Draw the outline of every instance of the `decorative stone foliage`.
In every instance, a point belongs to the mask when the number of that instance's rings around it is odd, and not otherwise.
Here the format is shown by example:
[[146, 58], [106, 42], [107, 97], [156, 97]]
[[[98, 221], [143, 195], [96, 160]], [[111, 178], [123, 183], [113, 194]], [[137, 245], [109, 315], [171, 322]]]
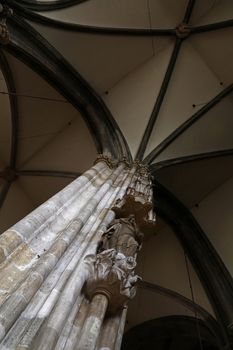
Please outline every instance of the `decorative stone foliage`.
[[88, 266], [89, 272], [89, 276], [84, 289], [85, 293], [90, 300], [92, 300], [93, 296], [97, 294], [104, 294], [108, 299], [108, 313], [115, 314], [118, 310], [123, 308], [126, 303], [135, 296], [136, 292], [135, 286], [140, 277], [134, 274], [134, 270], [136, 266], [136, 261], [134, 257], [128, 256], [128, 257], [114, 249], [108, 249], [96, 255], [90, 255], [85, 258], [85, 262]]

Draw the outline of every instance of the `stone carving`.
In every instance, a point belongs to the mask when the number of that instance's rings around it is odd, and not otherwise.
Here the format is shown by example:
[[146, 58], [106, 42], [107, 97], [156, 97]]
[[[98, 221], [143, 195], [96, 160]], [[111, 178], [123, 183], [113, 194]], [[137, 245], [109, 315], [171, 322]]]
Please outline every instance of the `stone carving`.
[[106, 155], [102, 154], [98, 154], [98, 155], [94, 163], [95, 164], [96, 164], [100, 162], [105, 162], [111, 170], [112, 167], [113, 169], [114, 167], [114, 163], [110, 157]]
[[139, 164], [130, 185], [127, 189], [125, 195], [121, 198], [117, 199], [116, 203], [112, 208], [116, 215], [116, 218], [126, 218], [133, 214], [135, 218], [135, 222], [138, 228], [141, 232], [150, 234], [155, 232], [155, 223], [156, 219], [153, 210], [153, 196], [152, 183], [151, 176], [147, 167]]
[[97, 294], [104, 294], [108, 299], [108, 313], [112, 314], [123, 308], [126, 303], [135, 296], [136, 290], [135, 286], [140, 277], [134, 274], [134, 269], [136, 265], [136, 261], [134, 257], [130, 256], [128, 257], [114, 249], [108, 249], [96, 255], [90, 255], [86, 256], [85, 261], [88, 267], [89, 273], [89, 277], [84, 286], [84, 292], [88, 299], [92, 300], [93, 296]]
[[95, 164], [99, 162], [105, 162], [108, 166], [108, 167], [112, 169], [118, 167], [120, 163], [124, 163], [129, 169], [131, 165], [129, 162], [128, 162], [126, 157], [121, 157], [123, 158], [117, 161], [113, 161], [113, 159], [106, 154], [98, 154], [98, 155], [94, 163]]
[[9, 43], [10, 39], [10, 37], [6, 22], [7, 18], [11, 16], [12, 16], [13, 12], [12, 9], [4, 5], [0, 4], [0, 43], [5, 45]]
[[[89, 276], [84, 286], [84, 294], [90, 301], [96, 295], [101, 294], [106, 296], [108, 300], [108, 307], [107, 312], [113, 314], [125, 306], [128, 301], [133, 298], [136, 292], [135, 286], [139, 278], [134, 272], [136, 265], [136, 256], [141, 247], [144, 236], [144, 234], [154, 230], [155, 221], [153, 214], [153, 206], [152, 201], [153, 193], [151, 185], [151, 178], [148, 168], [135, 162], [134, 166], [135, 171], [132, 175], [130, 183], [123, 197], [118, 199], [115, 204], [111, 209], [116, 214], [116, 218], [104, 233], [98, 245], [96, 255], [90, 255], [85, 258], [85, 262], [88, 266]], [[113, 166], [108, 157], [100, 155], [96, 161], [105, 161], [109, 166]], [[118, 163], [127, 161], [124, 159]]]
[[9, 43], [10, 38], [9, 37], [9, 32], [7, 26], [5, 24], [1, 24], [0, 22], [0, 43], [5, 45]]
[[117, 252], [123, 254], [127, 257], [134, 257], [140, 248], [142, 243], [143, 237], [143, 233], [139, 230], [135, 220], [135, 216], [133, 214], [126, 218], [121, 218], [114, 220], [110, 227], [106, 231], [103, 235], [101, 240], [98, 245], [97, 252], [99, 253], [105, 250], [114, 248]]
[[126, 218], [133, 214], [134, 215], [136, 224], [139, 230], [144, 233], [155, 233], [155, 219], [153, 215], [153, 206], [151, 201], [143, 201], [141, 196], [132, 188], [129, 193], [125, 195], [122, 199], [118, 199], [112, 209], [115, 213], [117, 218]]
[[180, 23], [176, 28], [176, 36], [181, 39], [187, 38], [190, 35], [191, 31], [190, 26], [189, 28], [188, 24], [184, 23]]

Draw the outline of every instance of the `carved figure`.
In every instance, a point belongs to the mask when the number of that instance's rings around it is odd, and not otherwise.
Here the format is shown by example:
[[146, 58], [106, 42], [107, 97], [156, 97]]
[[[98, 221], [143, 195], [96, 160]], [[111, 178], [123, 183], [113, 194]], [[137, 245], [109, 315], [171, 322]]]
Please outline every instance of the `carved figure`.
[[130, 216], [126, 218], [122, 218], [114, 220], [112, 224], [103, 235], [101, 241], [100, 240], [97, 250], [97, 254], [105, 250], [114, 248], [118, 252], [123, 254], [128, 257], [134, 257], [137, 251], [140, 249], [143, 238], [143, 233], [139, 231], [135, 219], [134, 215], [130, 215]]

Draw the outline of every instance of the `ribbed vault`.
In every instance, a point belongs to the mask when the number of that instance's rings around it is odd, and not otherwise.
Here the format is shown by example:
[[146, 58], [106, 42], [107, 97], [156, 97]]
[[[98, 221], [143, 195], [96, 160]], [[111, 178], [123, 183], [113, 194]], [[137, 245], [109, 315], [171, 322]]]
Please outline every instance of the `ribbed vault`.
[[[103, 152], [115, 158], [137, 159], [149, 166], [155, 178], [160, 200], [155, 203], [165, 222], [158, 226], [158, 236], [163, 233], [174, 251], [174, 259], [179, 258], [181, 270], [183, 252], [174, 237], [177, 222], [170, 212], [179, 207], [178, 215], [183, 216], [179, 204], [196, 218], [207, 235], [228, 270], [223, 274], [231, 287], [232, 282], [228, 271], [232, 272], [232, 261], [229, 250], [231, 225], [229, 216], [223, 216], [224, 225], [218, 221], [211, 226], [211, 212], [221, 210], [221, 202], [216, 210], [213, 204], [226, 197], [226, 206], [231, 207], [233, 140], [232, 136], [233, 122], [233, 52], [231, 43], [233, 31], [233, 3], [229, 0], [216, 1], [212, 0], [181, 0], [175, 4], [170, 0], [85, 0], [47, 0], [9, 0], [4, 3], [13, 9], [13, 14], [6, 20], [10, 33], [10, 44], [1, 47], [0, 61], [1, 69], [0, 100], [2, 105], [0, 140], [0, 180], [1, 232], [17, 221], [90, 167], [97, 154]], [[206, 293], [207, 287], [203, 284], [204, 274], [197, 262], [188, 256], [196, 270], [193, 274], [197, 296], [197, 304], [214, 316], [219, 310], [210, 305]], [[157, 284], [176, 292], [183, 297], [190, 298], [185, 272], [180, 274], [180, 289], [176, 290], [175, 281], [171, 282], [173, 272], [172, 263], [170, 272], [166, 271], [167, 279], [156, 281], [152, 271], [147, 276], [147, 283]], [[145, 250], [151, 254], [150, 245], [153, 241], [154, 255], [167, 250], [166, 243], [155, 237], [149, 238]], [[147, 298], [158, 307], [161, 301], [143, 291], [135, 301], [135, 308], [143, 308], [143, 300]], [[173, 208], [165, 205], [164, 187], [178, 199]], [[160, 259], [161, 267], [156, 274], [162, 274], [171, 255], [166, 257], [163, 265], [163, 254]], [[142, 255], [142, 264], [153, 266], [156, 262], [156, 258], [149, 261]], [[173, 313], [182, 315], [187, 312], [172, 305]], [[226, 230], [222, 238], [227, 240], [228, 247], [222, 243], [218, 232]], [[137, 323], [149, 320], [139, 312]], [[133, 316], [129, 315], [129, 328], [134, 326]], [[167, 310], [160, 310], [155, 316], [163, 317]]]

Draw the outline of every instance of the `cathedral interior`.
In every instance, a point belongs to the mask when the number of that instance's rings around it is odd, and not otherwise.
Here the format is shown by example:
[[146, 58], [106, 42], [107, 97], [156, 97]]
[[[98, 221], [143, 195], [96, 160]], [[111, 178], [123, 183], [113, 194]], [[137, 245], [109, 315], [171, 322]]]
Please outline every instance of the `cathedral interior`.
[[[3, 233], [45, 202], [90, 169], [100, 153], [114, 162], [136, 163], [146, 167], [151, 177], [153, 214], [156, 218], [156, 226], [145, 235], [138, 254], [136, 272], [140, 276], [135, 297], [129, 302], [122, 343], [111, 347], [94, 345], [94, 350], [142, 350], [147, 349], [166, 350], [202, 350], [233, 349], [233, 166], [233, 0], [2, 0], [0, 6], [0, 232]], [[9, 341], [8, 332], [1, 337], [0, 350], [19, 349], [65, 349], [90, 350], [92, 347], [70, 347], [58, 342], [44, 345], [37, 339], [32, 347]], [[0, 283], [11, 272], [3, 261]], [[5, 298], [0, 313], [0, 322], [4, 314]], [[8, 326], [10, 334], [14, 326], [14, 320]], [[39, 259], [43, 252], [36, 255]]]

